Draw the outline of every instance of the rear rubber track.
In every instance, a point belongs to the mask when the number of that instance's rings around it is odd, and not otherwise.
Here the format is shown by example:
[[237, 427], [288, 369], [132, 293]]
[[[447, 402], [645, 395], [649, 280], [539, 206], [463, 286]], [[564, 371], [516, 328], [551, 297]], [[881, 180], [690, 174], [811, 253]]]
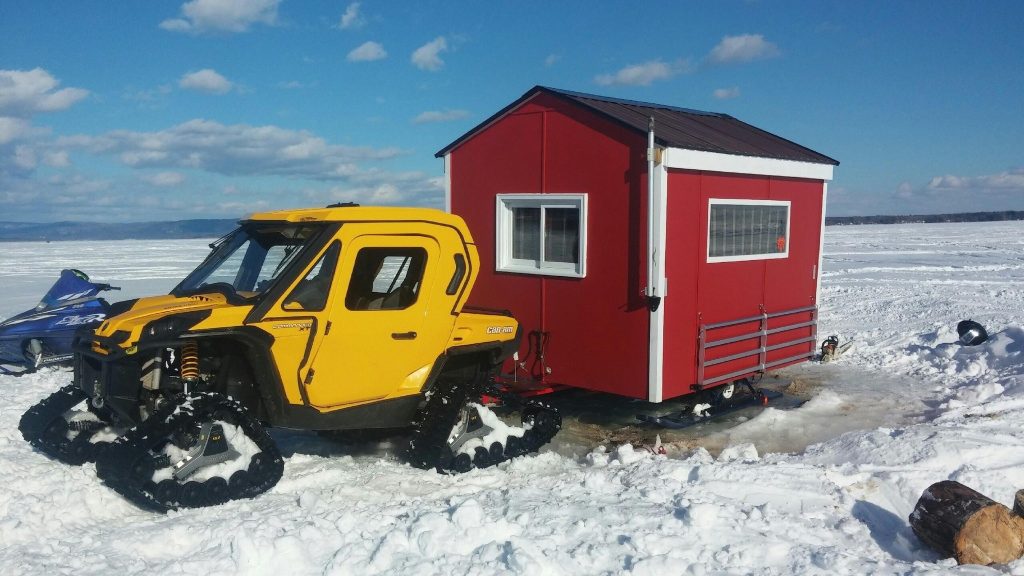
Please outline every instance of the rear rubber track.
[[[536, 452], [553, 438], [561, 428], [561, 416], [556, 409], [535, 399], [523, 399], [516, 395], [505, 392], [492, 384], [488, 384], [482, 388], [461, 382], [433, 391], [429, 396], [416, 421], [410, 446], [409, 459], [414, 466], [425, 469], [433, 468], [442, 473], [463, 473], [475, 468], [486, 468], [525, 454]], [[467, 402], [479, 401], [481, 394], [499, 398], [503, 404], [519, 410], [525, 431], [521, 437], [509, 436], [504, 443], [494, 442], [488, 447], [478, 447], [472, 456], [467, 453], [453, 454], [447, 441], [459, 417], [460, 412]]]

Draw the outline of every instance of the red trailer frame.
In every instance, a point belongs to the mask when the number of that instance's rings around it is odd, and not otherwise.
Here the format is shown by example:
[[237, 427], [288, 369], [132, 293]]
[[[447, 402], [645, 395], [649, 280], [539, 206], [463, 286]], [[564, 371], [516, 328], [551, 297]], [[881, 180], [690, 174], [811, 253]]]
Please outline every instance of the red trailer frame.
[[517, 360], [505, 369], [539, 389], [558, 384], [658, 402], [730, 382], [760, 372], [805, 360], [814, 354], [825, 198], [835, 160], [724, 115], [536, 87], [437, 153], [445, 161], [446, 209], [462, 216], [473, 232], [481, 258], [481, 269], [470, 305], [500, 303], [519, 319], [525, 338]]

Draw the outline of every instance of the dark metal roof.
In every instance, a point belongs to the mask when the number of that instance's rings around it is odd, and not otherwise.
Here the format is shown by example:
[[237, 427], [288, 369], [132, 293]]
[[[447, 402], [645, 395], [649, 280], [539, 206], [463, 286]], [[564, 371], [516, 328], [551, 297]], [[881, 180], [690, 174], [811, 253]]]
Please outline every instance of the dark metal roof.
[[435, 154], [439, 158], [504, 115], [540, 93], [546, 93], [583, 107], [641, 133], [647, 133], [650, 118], [654, 117], [656, 142], [662, 146], [719, 153], [837, 165], [839, 161], [724, 114], [600, 96], [545, 87], [536, 86], [514, 102], [504, 108]]

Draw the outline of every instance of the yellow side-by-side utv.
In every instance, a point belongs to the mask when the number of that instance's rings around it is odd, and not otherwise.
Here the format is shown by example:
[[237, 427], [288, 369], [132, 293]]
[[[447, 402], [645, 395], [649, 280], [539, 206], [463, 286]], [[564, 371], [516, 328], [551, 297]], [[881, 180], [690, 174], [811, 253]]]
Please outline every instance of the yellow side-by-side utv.
[[519, 406], [523, 426], [508, 428], [479, 404], [481, 396], [504, 397], [493, 383], [492, 374], [519, 345], [518, 323], [506, 312], [465, 308], [480, 261], [463, 219], [437, 210], [336, 205], [328, 208], [271, 212], [253, 215], [213, 245], [210, 255], [169, 294], [115, 303], [105, 323], [79, 334], [75, 346], [74, 381], [26, 412], [19, 426], [25, 438], [44, 453], [73, 465], [95, 460], [98, 475], [109, 486], [141, 506], [158, 510], [209, 505], [257, 495], [271, 488], [282, 475], [283, 460], [265, 426], [321, 431], [396, 430], [408, 438], [406, 457], [414, 466], [460, 472], [534, 451], [553, 437], [560, 425], [559, 413], [535, 400], [504, 399]]

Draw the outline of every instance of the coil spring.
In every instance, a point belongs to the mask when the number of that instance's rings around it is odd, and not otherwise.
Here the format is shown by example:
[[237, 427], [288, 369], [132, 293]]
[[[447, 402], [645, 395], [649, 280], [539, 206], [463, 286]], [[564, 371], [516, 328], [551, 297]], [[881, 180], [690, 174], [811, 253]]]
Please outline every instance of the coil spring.
[[198, 343], [194, 340], [187, 340], [181, 348], [180, 373], [182, 380], [191, 381], [198, 379], [200, 374], [199, 367], [199, 359], [198, 354], [199, 350]]

